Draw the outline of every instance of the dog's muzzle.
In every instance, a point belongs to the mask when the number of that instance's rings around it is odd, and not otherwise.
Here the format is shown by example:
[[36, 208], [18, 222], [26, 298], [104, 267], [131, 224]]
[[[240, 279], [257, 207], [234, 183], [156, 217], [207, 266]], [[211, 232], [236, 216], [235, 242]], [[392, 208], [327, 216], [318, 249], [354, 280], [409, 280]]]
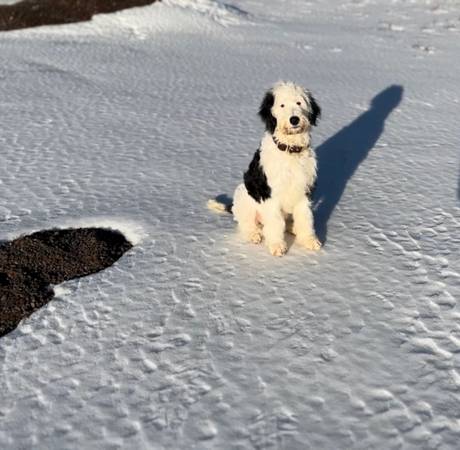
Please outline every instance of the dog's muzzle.
[[289, 120], [291, 124], [291, 125], [296, 126], [299, 124], [300, 120], [301, 119], [297, 116], [291, 116]]

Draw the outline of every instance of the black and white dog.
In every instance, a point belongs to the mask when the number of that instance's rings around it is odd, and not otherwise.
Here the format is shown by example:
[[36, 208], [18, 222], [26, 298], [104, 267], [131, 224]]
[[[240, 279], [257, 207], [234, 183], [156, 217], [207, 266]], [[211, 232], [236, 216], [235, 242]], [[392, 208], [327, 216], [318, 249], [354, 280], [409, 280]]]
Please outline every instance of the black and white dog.
[[[307, 249], [314, 250], [320, 249], [321, 245], [315, 234], [311, 204], [311, 195], [315, 185], [317, 164], [315, 154], [310, 145], [310, 128], [316, 125], [321, 112], [320, 108], [310, 92], [291, 82], [280, 82], [267, 92], [262, 102], [259, 113], [266, 127], [266, 131], [244, 177], [244, 183], [237, 186], [234, 194], [232, 211], [242, 233], [250, 242], [259, 243], [264, 239], [272, 255], [281, 256], [285, 254], [287, 249], [285, 239], [286, 219], [293, 219], [291, 232], [296, 235], [296, 240]], [[224, 210], [223, 204], [211, 200], [208, 207], [220, 211]]]

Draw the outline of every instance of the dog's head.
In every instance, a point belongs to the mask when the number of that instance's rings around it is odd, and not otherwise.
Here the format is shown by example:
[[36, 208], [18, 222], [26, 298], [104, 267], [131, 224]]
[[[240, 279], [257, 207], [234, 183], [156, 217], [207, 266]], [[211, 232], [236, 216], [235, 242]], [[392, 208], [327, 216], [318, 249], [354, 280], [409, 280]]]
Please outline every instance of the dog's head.
[[317, 102], [309, 91], [291, 82], [279, 82], [271, 89], [266, 93], [260, 107], [259, 114], [266, 126], [267, 131], [273, 134], [275, 131], [281, 134], [285, 134], [289, 135], [303, 133], [307, 132], [312, 126], [316, 126], [321, 110]]

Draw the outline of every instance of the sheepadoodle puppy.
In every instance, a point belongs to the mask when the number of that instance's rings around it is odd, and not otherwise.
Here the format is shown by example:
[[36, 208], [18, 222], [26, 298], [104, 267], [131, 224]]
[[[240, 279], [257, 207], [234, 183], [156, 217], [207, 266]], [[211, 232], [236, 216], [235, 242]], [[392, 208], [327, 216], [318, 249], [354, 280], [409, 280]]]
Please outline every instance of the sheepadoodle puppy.
[[[283, 256], [288, 249], [285, 240], [286, 222], [290, 230], [296, 237], [296, 241], [309, 250], [318, 250], [322, 246], [315, 233], [311, 205], [311, 196], [315, 185], [317, 164], [315, 154], [310, 145], [310, 135], [311, 127], [316, 125], [321, 112], [319, 105], [309, 91], [291, 82], [279, 82], [266, 93], [259, 110], [259, 114], [266, 127], [259, 149], [255, 153], [248, 169], [244, 174], [244, 183], [239, 184], [234, 192], [233, 205], [231, 209], [242, 233], [248, 241], [258, 244], [264, 240], [271, 254], [275, 256]], [[221, 203], [211, 200], [208, 204], [211, 209], [223, 211], [226, 207]]]

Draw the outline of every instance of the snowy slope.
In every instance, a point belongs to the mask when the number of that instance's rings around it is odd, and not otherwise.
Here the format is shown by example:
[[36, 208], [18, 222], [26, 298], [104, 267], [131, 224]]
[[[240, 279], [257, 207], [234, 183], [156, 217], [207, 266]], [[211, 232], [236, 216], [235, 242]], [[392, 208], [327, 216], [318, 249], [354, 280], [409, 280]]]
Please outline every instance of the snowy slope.
[[[228, 3], [205, 0], [165, 0], [159, 4], [94, 18], [93, 22], [0, 34], [0, 77], [0, 240], [49, 227], [100, 223], [130, 231], [138, 245], [112, 267], [99, 274], [57, 287], [57, 298], [0, 341], [0, 447], [11, 449], [172, 449], [455, 449], [460, 439], [460, 223], [458, 136], [460, 26], [457, 1], [287, 1], [237, 0]], [[231, 195], [258, 144], [263, 129], [255, 113], [265, 89], [280, 78], [295, 80], [311, 89], [323, 108], [323, 119], [313, 133], [320, 166], [317, 226], [327, 245], [318, 253], [309, 253], [294, 245], [283, 259], [271, 258], [266, 249], [241, 242], [231, 217], [211, 214], [205, 207], [206, 199], [220, 193]]]

